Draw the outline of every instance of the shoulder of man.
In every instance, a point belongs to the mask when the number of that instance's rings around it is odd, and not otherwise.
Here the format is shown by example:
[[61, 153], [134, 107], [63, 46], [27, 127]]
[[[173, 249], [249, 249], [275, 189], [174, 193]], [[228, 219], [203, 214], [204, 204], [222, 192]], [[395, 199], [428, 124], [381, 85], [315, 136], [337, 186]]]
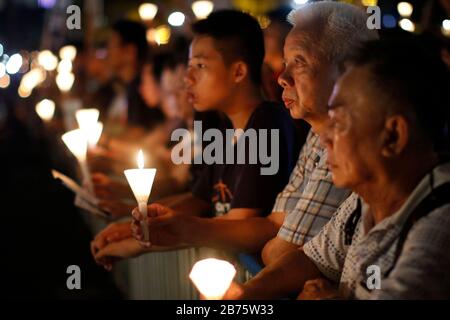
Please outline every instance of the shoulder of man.
[[[447, 248], [450, 243], [450, 220], [450, 198], [449, 202], [439, 207], [434, 209], [414, 223], [408, 234], [405, 244], [405, 246], [424, 246], [429, 247], [434, 250], [436, 249], [439, 251], [445, 248], [445, 251], [448, 251]], [[450, 254], [447, 255], [450, 259]]]
[[450, 279], [445, 276], [450, 267], [450, 253], [448, 249], [450, 242], [450, 203], [449, 203], [434, 209], [425, 216], [416, 221], [409, 231], [395, 267], [392, 271], [387, 279], [382, 282], [382, 290], [374, 292], [371, 299], [443, 299], [448, 297], [450, 291], [449, 287]]
[[[427, 200], [422, 200], [422, 203], [416, 207], [413, 217], [412, 226], [408, 233], [408, 237], [405, 241], [412, 240], [416, 240], [418, 246], [420, 242], [424, 241], [424, 245], [428, 246], [430, 242], [437, 241], [450, 241], [450, 232], [448, 232], [450, 225], [450, 197], [449, 199], [448, 194], [450, 179], [450, 162], [435, 169], [435, 176], [437, 180], [432, 193], [429, 194]], [[435, 245], [439, 246], [441, 244], [437, 243]]]

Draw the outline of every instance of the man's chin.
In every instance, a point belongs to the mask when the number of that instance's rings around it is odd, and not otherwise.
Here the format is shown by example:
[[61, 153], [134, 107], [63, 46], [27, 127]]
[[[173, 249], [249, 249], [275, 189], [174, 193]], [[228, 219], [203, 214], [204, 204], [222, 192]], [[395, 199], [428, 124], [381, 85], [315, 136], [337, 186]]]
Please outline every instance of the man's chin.
[[293, 119], [304, 119], [302, 112], [300, 112], [296, 109], [294, 108], [290, 108], [292, 109], [289, 109], [290, 114]]
[[340, 178], [340, 177], [332, 172], [332, 179], [334, 186], [338, 187], [339, 188], [348, 188], [348, 183], [346, 183], [345, 179]]
[[193, 106], [194, 109], [199, 112], [204, 112], [212, 110], [212, 108], [211, 107], [196, 103], [194, 103]]
[[289, 112], [290, 113], [292, 118], [298, 120], [303, 119], [303, 117], [296, 111], [292, 109], [290, 109]]

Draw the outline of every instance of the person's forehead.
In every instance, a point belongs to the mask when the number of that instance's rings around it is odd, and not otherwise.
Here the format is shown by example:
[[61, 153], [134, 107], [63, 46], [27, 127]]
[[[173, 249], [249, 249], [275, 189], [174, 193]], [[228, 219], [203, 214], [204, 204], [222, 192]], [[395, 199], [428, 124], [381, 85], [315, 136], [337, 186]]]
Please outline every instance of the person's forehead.
[[369, 70], [365, 67], [360, 67], [348, 66], [344, 72], [339, 78], [336, 83], [330, 103], [343, 107], [349, 112], [368, 115], [366, 114], [372, 109], [370, 106], [377, 103], [375, 100], [376, 96], [373, 96], [372, 83], [369, 79]]
[[294, 27], [289, 33], [286, 38], [285, 43], [284, 49], [285, 53], [290, 52], [298, 52], [307, 55], [312, 55], [315, 41], [312, 38], [310, 33], [306, 30], [302, 29], [298, 27]]
[[347, 65], [344, 72], [339, 78], [337, 82], [339, 86], [344, 93], [350, 91], [354, 89], [359, 92], [363, 92], [361, 91], [372, 84], [368, 80], [369, 73], [366, 67], [362, 67], [350, 65]]
[[220, 54], [215, 47], [214, 38], [207, 36], [198, 36], [193, 39], [190, 48], [190, 59], [196, 58], [201, 59], [216, 59], [221, 57]]
[[353, 82], [352, 70], [346, 69], [339, 77], [336, 81], [334, 86], [333, 91], [330, 97], [329, 102], [332, 108], [341, 107], [343, 106], [340, 104], [351, 97], [351, 90]]
[[145, 63], [143, 66], [144, 72], [149, 73], [151, 73], [153, 70], [153, 64], [151, 63]]

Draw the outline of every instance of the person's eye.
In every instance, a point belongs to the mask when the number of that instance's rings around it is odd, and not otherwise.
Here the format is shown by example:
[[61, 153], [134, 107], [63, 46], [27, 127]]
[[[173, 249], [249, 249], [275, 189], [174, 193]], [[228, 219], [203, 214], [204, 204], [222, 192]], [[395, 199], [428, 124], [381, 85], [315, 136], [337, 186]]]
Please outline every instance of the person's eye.
[[339, 121], [336, 116], [336, 112], [334, 110], [330, 110], [328, 111], [329, 121], [329, 125], [331, 129], [336, 130], [334, 129], [339, 129]]
[[329, 119], [328, 125], [328, 129], [333, 129], [331, 130], [335, 129], [336, 123], [337, 122], [333, 119]]
[[202, 69], [204, 69], [206, 67], [205, 64], [199, 63], [197, 64], [197, 68]]
[[294, 61], [297, 66], [301, 66], [301, 67], [305, 65], [305, 61], [303, 59], [299, 58], [295, 58], [295, 59]]
[[339, 121], [334, 120], [332, 123], [332, 125], [333, 129], [337, 129], [337, 130], [341, 129], [341, 123], [340, 125]]
[[334, 119], [334, 128], [335, 132], [341, 133], [341, 134], [345, 133], [349, 130], [350, 126], [350, 121], [348, 117], [344, 116], [343, 117], [339, 117]]

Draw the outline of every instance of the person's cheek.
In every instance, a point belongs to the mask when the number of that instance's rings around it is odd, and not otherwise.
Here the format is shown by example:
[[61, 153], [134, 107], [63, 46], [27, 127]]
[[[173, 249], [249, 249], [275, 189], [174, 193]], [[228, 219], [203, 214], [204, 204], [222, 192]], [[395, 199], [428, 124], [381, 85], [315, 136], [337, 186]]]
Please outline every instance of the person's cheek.
[[362, 151], [354, 142], [359, 140], [354, 136], [350, 137], [351, 136], [347, 137], [345, 147], [343, 151], [343, 155], [344, 159], [343, 160], [346, 165], [346, 170], [347, 179], [350, 185], [357, 184], [361, 177], [365, 175], [361, 160], [363, 159], [366, 152]]
[[354, 157], [352, 157], [352, 152], [350, 148], [346, 147], [347, 148], [343, 148], [343, 157], [342, 162], [344, 165], [344, 173], [346, 176], [346, 178], [352, 180], [353, 174], [354, 176]]
[[331, 155], [332, 158], [334, 158], [334, 152], [335, 140], [336, 138], [335, 133], [332, 127], [331, 126], [331, 122], [330, 125], [325, 132], [323, 137], [322, 142], [323, 147], [325, 147], [329, 156]]
[[310, 87], [311, 81], [310, 77], [306, 74], [307, 73], [297, 71], [295, 74], [296, 83], [298, 84], [298, 88], [297, 92], [300, 96], [301, 94], [303, 98], [304, 99], [310, 95], [311, 85]]
[[351, 162], [351, 154], [349, 154], [349, 150], [346, 144], [345, 134], [339, 133], [338, 132], [335, 136], [333, 149], [333, 153], [336, 161], [335, 165], [339, 168], [340, 174], [345, 176], [348, 175], [350, 169], [349, 162], [350, 160]]
[[195, 85], [198, 92], [196, 93], [201, 94], [199, 93], [204, 92], [204, 90], [208, 88], [208, 82], [206, 78], [205, 80], [205, 76], [201, 71], [197, 71], [195, 74]]

